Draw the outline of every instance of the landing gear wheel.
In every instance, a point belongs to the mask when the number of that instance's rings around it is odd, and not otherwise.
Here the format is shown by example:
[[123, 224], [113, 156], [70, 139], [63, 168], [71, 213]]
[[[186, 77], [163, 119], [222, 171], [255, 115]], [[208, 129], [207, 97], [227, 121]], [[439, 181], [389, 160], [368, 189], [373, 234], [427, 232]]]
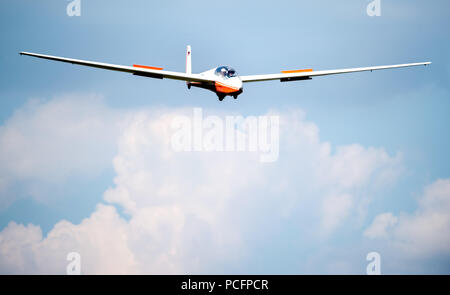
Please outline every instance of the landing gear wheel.
[[237, 95], [233, 95], [233, 98], [236, 99], [237, 99]]
[[223, 101], [223, 100], [225, 97], [226, 96], [219, 95], [218, 97], [219, 101]]

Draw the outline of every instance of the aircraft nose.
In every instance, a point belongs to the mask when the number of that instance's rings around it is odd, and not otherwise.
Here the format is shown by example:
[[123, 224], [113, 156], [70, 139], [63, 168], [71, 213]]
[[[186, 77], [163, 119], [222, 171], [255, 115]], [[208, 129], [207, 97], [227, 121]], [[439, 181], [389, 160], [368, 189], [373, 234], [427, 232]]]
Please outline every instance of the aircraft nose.
[[238, 77], [238, 87], [239, 89], [243, 89], [243, 83], [240, 77]]

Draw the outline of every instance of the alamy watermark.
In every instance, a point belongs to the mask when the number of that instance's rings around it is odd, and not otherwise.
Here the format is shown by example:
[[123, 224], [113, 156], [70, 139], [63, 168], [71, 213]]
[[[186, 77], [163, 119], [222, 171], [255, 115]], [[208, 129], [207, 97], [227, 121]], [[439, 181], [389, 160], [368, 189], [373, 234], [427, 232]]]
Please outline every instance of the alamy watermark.
[[367, 15], [371, 17], [376, 16], [381, 16], [381, 0], [372, 0], [367, 6], [366, 11]]
[[371, 252], [367, 254], [366, 259], [368, 261], [370, 261], [371, 262], [367, 265], [366, 270], [367, 275], [380, 275], [381, 273], [381, 257], [379, 253], [377, 252]]
[[66, 10], [67, 15], [71, 17], [74, 16], [81, 16], [81, 0], [73, 0], [67, 5]]
[[226, 116], [223, 118], [213, 115], [203, 118], [203, 112], [201, 108], [193, 108], [193, 117], [183, 116], [177, 116], [173, 118], [171, 126], [174, 131], [171, 137], [171, 145], [174, 151], [179, 152], [201, 151], [208, 152], [214, 151], [219, 152], [241, 152], [246, 151], [259, 153], [259, 160], [262, 162], [273, 162], [277, 160], [279, 155], [279, 116], [275, 115], [267, 116], [249, 116], [244, 118], [243, 116]]
[[67, 254], [66, 260], [70, 262], [69, 263], [66, 268], [66, 274], [69, 275], [80, 275], [81, 273], [81, 256], [79, 253], [75, 252], [71, 252]]

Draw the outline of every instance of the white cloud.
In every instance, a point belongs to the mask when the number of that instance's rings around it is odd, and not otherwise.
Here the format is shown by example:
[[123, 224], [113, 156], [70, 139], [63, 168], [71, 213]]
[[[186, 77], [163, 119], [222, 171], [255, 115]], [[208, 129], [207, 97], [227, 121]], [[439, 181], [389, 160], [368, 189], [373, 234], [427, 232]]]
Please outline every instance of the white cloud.
[[425, 188], [423, 197], [419, 201], [419, 209], [411, 215], [405, 214], [400, 216], [398, 224], [394, 231], [393, 236], [396, 242], [403, 250], [415, 255], [428, 255], [434, 253], [450, 254], [450, 179], [440, 179]]
[[[354, 209], [366, 205], [371, 193], [370, 182], [394, 180], [400, 165], [399, 157], [390, 157], [383, 149], [367, 148], [357, 145], [337, 147], [337, 153], [331, 153], [331, 144], [320, 141], [318, 128], [315, 124], [305, 121], [303, 111], [280, 112], [280, 154], [278, 162], [267, 164], [260, 163], [258, 154], [249, 152], [174, 152], [170, 145], [172, 118], [181, 115], [192, 116], [192, 109], [147, 110], [131, 111], [122, 116], [100, 103], [67, 99], [34, 105], [26, 115], [17, 114], [0, 131], [1, 159], [18, 158], [24, 153], [26, 159], [16, 168], [13, 161], [1, 171], [13, 179], [32, 179], [39, 183], [49, 181], [51, 174], [61, 174], [57, 181], [62, 181], [74, 171], [78, 173], [91, 172], [104, 167], [108, 153], [100, 153], [105, 145], [117, 145], [118, 150], [112, 161], [116, 175], [113, 186], [104, 193], [104, 201], [120, 205], [130, 217], [126, 220], [119, 216], [112, 205], [101, 205], [78, 226], [62, 220], [44, 238], [38, 226], [24, 226], [11, 223], [0, 234], [0, 273], [64, 273], [67, 253], [74, 251], [82, 255], [82, 273], [198, 273], [208, 269], [217, 271], [228, 265], [238, 265], [243, 257], [258, 249], [245, 236], [261, 229], [260, 220], [277, 222], [281, 218], [295, 224], [302, 238], [315, 238], [305, 234], [318, 231], [329, 234], [338, 229], [342, 222], [354, 215]], [[26, 146], [31, 145], [38, 147], [28, 156]], [[71, 147], [74, 143], [83, 147], [82, 153]], [[16, 137], [7, 137], [13, 130], [19, 130]], [[268, 240], [275, 233], [266, 228]], [[219, 115], [225, 112], [209, 110]], [[56, 142], [58, 147], [51, 147], [51, 142]], [[11, 145], [19, 147], [16, 151]]]
[[328, 232], [336, 228], [342, 220], [348, 215], [352, 205], [352, 199], [351, 195], [347, 194], [342, 194], [340, 195], [334, 195], [328, 196], [324, 199], [323, 204], [323, 216], [324, 214], [323, 223], [324, 229]]
[[388, 212], [377, 216], [372, 224], [365, 232], [366, 237], [374, 239], [382, 237], [387, 240], [391, 248], [385, 251], [394, 251], [400, 259], [417, 260], [429, 257], [435, 257], [441, 255], [442, 259], [448, 259], [450, 252], [450, 179], [440, 179], [427, 186], [419, 200], [419, 205], [416, 211], [410, 214], [401, 214], [397, 217]]
[[47, 199], [49, 194], [59, 188], [63, 187], [67, 179], [76, 175], [91, 177], [98, 175], [105, 169], [110, 166], [110, 160], [115, 151], [115, 142], [119, 129], [117, 125], [118, 113], [107, 107], [103, 104], [101, 97], [93, 95], [84, 96], [78, 95], [70, 95], [46, 101], [32, 100], [15, 112], [12, 116], [0, 129], [0, 210], [5, 208], [17, 198], [17, 190], [23, 190], [25, 195], [30, 195], [40, 201]]
[[36, 245], [41, 241], [42, 236], [42, 232], [39, 226], [31, 225], [25, 226], [14, 223], [16, 222], [11, 222], [0, 234], [0, 264], [1, 266], [0, 273], [26, 273], [34, 267], [35, 263], [34, 258], [31, 254]]
[[376, 238], [387, 237], [387, 230], [396, 224], [398, 220], [399, 219], [392, 214], [393, 213], [387, 212], [389, 213], [384, 213], [377, 216], [376, 217], [371, 225], [364, 232], [364, 236], [368, 237], [369, 238]]
[[99, 205], [96, 211], [77, 226], [67, 221], [59, 221], [44, 239], [40, 228], [33, 225], [26, 226], [10, 223], [0, 234], [0, 273], [15, 273], [34, 274], [38, 273], [53, 274], [64, 274], [67, 264], [66, 257], [69, 252], [78, 252], [81, 256], [82, 273], [122, 274], [135, 272], [136, 263], [128, 245], [128, 224], [119, 217], [113, 206]]

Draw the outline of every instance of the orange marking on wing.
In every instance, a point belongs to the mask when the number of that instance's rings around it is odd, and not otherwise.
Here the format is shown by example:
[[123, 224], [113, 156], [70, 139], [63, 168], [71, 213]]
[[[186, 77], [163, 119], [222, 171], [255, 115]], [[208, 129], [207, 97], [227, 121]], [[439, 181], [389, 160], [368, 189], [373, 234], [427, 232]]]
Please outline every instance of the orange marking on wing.
[[289, 70], [281, 71], [281, 73], [296, 73], [307, 72], [311, 72], [314, 70], [312, 69], [300, 69], [298, 70]]
[[239, 89], [235, 87], [224, 84], [216, 81], [215, 84], [216, 90], [217, 92], [226, 93], [232, 93], [238, 91], [239, 91]]
[[163, 68], [159, 67], [155, 67], [142, 65], [138, 65], [134, 64], [133, 67], [148, 69], [157, 70], [163, 70]]

